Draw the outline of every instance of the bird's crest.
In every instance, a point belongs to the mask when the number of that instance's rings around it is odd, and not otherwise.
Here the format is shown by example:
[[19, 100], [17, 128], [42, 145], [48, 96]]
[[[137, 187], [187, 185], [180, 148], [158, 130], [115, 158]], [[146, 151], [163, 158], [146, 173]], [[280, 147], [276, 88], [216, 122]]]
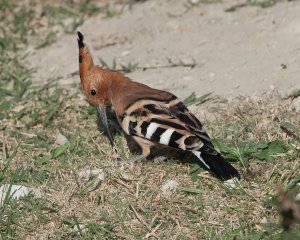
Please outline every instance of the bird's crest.
[[79, 50], [79, 71], [82, 85], [84, 85], [86, 80], [85, 76], [92, 67], [94, 66], [92, 57], [90, 53], [88, 48], [84, 42], [84, 37], [82, 33], [78, 31], [77, 32], [78, 38], [77, 38]]
[[81, 48], [84, 48], [85, 46], [85, 45], [83, 41], [84, 38], [82, 33], [78, 31], [77, 30], [78, 40], [77, 38], [79, 50]]

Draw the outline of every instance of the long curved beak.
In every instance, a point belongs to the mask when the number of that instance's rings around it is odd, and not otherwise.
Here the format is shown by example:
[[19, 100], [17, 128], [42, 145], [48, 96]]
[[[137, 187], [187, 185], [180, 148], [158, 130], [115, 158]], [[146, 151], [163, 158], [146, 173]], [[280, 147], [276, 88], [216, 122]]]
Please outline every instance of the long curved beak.
[[107, 118], [106, 113], [106, 109], [104, 104], [99, 104], [98, 108], [99, 114], [100, 115], [99, 119], [104, 131], [106, 134], [112, 146], [113, 147], [114, 147], [114, 143], [113, 138], [110, 131], [109, 131]]

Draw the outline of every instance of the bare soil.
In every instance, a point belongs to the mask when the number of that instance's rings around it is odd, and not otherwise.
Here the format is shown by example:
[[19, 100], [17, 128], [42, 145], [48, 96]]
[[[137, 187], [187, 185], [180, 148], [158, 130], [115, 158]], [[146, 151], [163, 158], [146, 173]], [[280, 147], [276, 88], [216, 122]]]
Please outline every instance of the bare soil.
[[[226, 96], [251, 95], [277, 89], [281, 92], [288, 93], [300, 87], [299, 77], [300, 73], [300, 20], [299, 16], [300, 8], [300, 1], [284, 1], [268, 8], [253, 6], [244, 7], [232, 12], [224, 11], [233, 5], [246, 1], [224, 1], [220, 3], [204, 4], [200, 1], [191, 8], [186, 7], [187, 2], [176, 0], [170, 1], [147, 1], [133, 5], [118, 16], [103, 19], [103, 15], [94, 16], [87, 20], [79, 29], [83, 33], [97, 64], [100, 57], [111, 66], [114, 60], [119, 64], [127, 65], [137, 63], [141, 67], [154, 67], [154, 69], [138, 70], [127, 75], [131, 78], [143, 83], [175, 93], [180, 97], [186, 97], [193, 91], [200, 95], [211, 92], [217, 95]], [[31, 51], [29, 65], [37, 70], [34, 75], [35, 82], [43, 83], [50, 79], [61, 78], [59, 82], [63, 85], [69, 86], [73, 84], [79, 85], [78, 75], [71, 74], [78, 70], [78, 52], [75, 32], [74, 35], [62, 34], [56, 43], [45, 48]], [[191, 63], [195, 60], [197, 64], [193, 69], [181, 66], [161, 68], [159, 66], [168, 65], [168, 59], [176, 63], [182, 62]]]

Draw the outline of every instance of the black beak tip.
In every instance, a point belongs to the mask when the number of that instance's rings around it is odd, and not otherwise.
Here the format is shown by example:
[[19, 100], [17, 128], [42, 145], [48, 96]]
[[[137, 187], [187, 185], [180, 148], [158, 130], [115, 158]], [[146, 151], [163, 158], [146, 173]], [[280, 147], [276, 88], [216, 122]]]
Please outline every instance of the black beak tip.
[[77, 31], [78, 38], [77, 41], [78, 39], [78, 44], [79, 48], [83, 48], [84, 47], [83, 38], [84, 40], [83, 34], [79, 31]]

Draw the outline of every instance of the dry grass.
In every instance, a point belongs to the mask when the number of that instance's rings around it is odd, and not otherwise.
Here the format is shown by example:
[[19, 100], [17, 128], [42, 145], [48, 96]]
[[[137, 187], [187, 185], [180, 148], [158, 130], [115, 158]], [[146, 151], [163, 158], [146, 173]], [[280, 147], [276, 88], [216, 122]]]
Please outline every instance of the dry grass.
[[[22, 66], [21, 54], [11, 44], [4, 45], [5, 54], [1, 56], [0, 115], [0, 183], [17, 184], [39, 188], [44, 195], [39, 200], [30, 195], [19, 200], [7, 199], [0, 209], [0, 234], [3, 239], [173, 239], [298, 239], [300, 232], [299, 226], [295, 226], [290, 232], [282, 232], [277, 204], [277, 195], [279, 186], [294, 194], [300, 191], [300, 145], [295, 136], [300, 128], [299, 116], [292, 107], [291, 98], [285, 99], [275, 92], [262, 97], [229, 99], [213, 98], [204, 104], [190, 109], [203, 120], [202, 113], [203, 109], [212, 116], [203, 121], [216, 146], [243, 174], [239, 189], [228, 189], [212, 175], [203, 169], [188, 155], [183, 158], [176, 156], [165, 161], [149, 161], [130, 166], [118, 160], [106, 137], [97, 130], [97, 110], [88, 105], [81, 94], [70, 95], [67, 91], [55, 85], [36, 87], [30, 86], [30, 72]], [[122, 133], [116, 129], [115, 138], [118, 152], [124, 157], [130, 158], [132, 154]], [[96, 178], [85, 181], [79, 177], [81, 171], [90, 169], [102, 169], [104, 173], [104, 181]], [[162, 193], [162, 186], [171, 179], [179, 183], [179, 187], [168, 195]], [[56, 144], [56, 135], [61, 132], [70, 141], [64, 145]], [[293, 126], [294, 135], [288, 134], [280, 128], [286, 123], [289, 127]], [[15, 34], [22, 44], [26, 45], [29, 38], [21, 39], [22, 31]], [[12, 36], [4, 35], [2, 42], [7, 42]], [[110, 114], [110, 122], [113, 126], [113, 114]], [[14, 28], [13, 22], [7, 29]]]
[[[250, 234], [272, 235], [280, 232], [278, 213], [275, 201], [279, 186], [287, 187], [299, 174], [299, 142], [294, 141], [280, 130], [280, 123], [286, 120], [299, 128], [299, 118], [290, 106], [289, 100], [283, 100], [277, 97], [266, 97], [262, 100], [241, 99], [219, 104], [215, 102], [217, 119], [213, 121], [206, 122], [206, 126], [213, 136], [231, 146], [237, 146], [241, 142], [281, 140], [288, 148], [267, 162], [244, 156], [245, 162], [234, 164], [244, 173], [240, 189], [232, 190], [226, 188], [213, 176], [200, 168], [193, 175], [189, 172], [196, 164], [188, 164], [188, 159], [170, 159], [164, 162], [151, 161], [130, 166], [118, 161], [106, 138], [97, 131], [96, 110], [86, 104], [81, 96], [57, 97], [62, 95], [60, 89], [43, 91], [44, 98], [37, 101], [33, 98], [14, 104], [7, 112], [9, 116], [1, 120], [4, 128], [1, 134], [5, 142], [6, 155], [10, 156], [13, 148], [18, 144], [18, 149], [9, 167], [4, 174], [1, 182], [23, 184], [39, 188], [44, 194], [43, 199], [36, 200], [29, 196], [17, 202], [8, 202], [1, 211], [8, 211], [10, 218], [5, 221], [18, 237], [39, 239], [48, 237], [67, 238], [99, 236], [113, 238], [137, 239], [147, 237], [174, 239], [180, 238], [197, 239], [231, 239], [235, 236], [242, 238]], [[106, 176], [105, 180], [91, 186], [86, 182], [79, 179], [78, 172], [88, 169], [103, 169]], [[55, 158], [53, 154], [59, 147], [55, 142], [55, 136], [59, 131], [67, 137], [71, 144]], [[162, 185], [169, 180], [176, 180], [179, 184], [179, 188], [169, 196], [165, 196], [161, 190]], [[128, 157], [131, 156], [124, 137], [118, 133], [116, 137], [118, 149]], [[49, 113], [49, 103], [59, 107], [46, 126], [42, 124]], [[31, 126], [34, 112], [39, 112], [39, 119]], [[299, 185], [293, 185], [291, 190], [299, 192]], [[23, 111], [23, 117], [16, 120], [16, 114]], [[7, 226], [2, 222], [1, 229], [5, 232]]]

